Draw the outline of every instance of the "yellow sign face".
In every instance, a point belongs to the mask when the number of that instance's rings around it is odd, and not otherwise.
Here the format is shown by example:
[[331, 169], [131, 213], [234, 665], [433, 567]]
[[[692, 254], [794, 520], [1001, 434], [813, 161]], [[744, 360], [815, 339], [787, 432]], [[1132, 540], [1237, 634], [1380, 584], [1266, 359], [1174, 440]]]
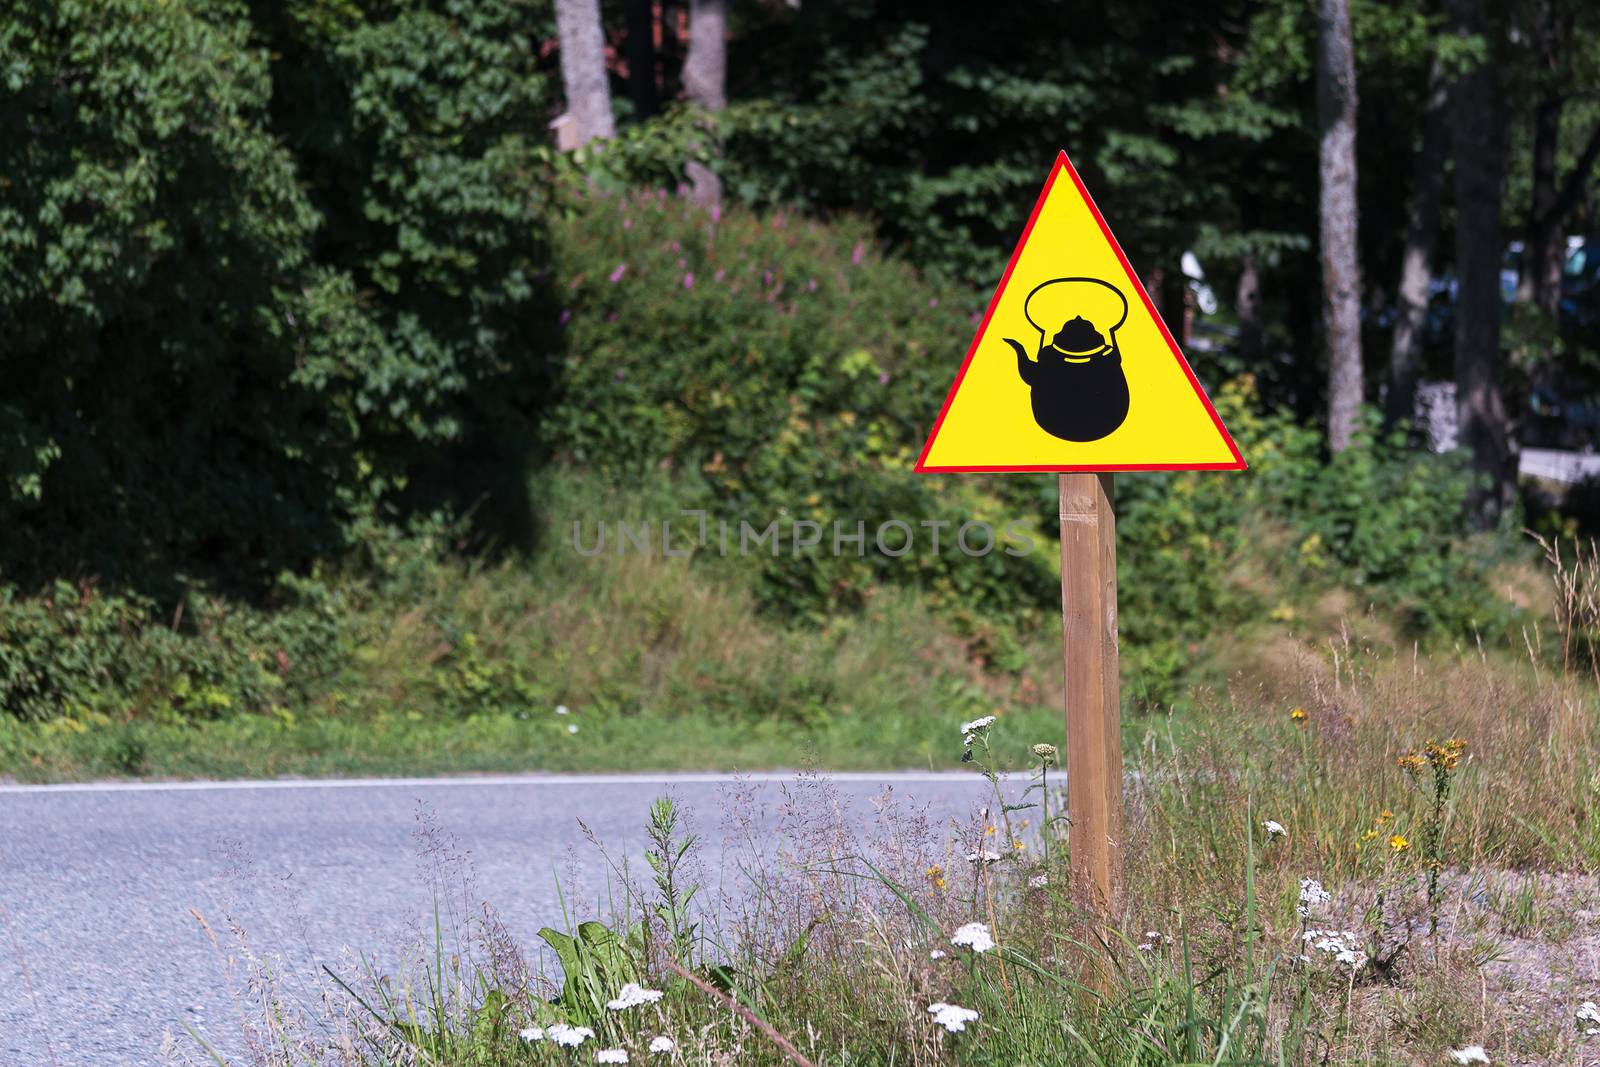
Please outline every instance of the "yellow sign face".
[[928, 472], [1242, 470], [1247, 466], [1064, 152], [1059, 155], [915, 467]]

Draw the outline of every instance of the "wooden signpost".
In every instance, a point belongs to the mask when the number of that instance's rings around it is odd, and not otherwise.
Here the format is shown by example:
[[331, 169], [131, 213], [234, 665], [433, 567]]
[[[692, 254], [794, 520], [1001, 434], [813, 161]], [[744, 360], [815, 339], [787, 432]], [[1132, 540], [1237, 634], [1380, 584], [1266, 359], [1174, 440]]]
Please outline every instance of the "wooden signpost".
[[1096, 915], [1119, 915], [1122, 902], [1122, 836], [1123, 832], [1115, 522], [1112, 474], [1064, 473], [1059, 475], [1065, 700], [1067, 715], [1066, 759], [1072, 883], [1081, 903]]
[[1065, 153], [1059, 154], [915, 467], [924, 472], [1058, 472], [1059, 482], [1069, 840], [1073, 894], [1090, 916], [1115, 924], [1122, 905], [1123, 812], [1113, 471], [1242, 470], [1244, 461]]

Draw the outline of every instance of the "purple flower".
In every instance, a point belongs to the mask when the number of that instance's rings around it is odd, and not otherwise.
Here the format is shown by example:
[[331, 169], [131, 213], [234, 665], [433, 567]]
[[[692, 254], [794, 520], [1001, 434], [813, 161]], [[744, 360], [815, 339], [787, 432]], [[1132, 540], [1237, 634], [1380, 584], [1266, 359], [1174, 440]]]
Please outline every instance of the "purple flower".
[[724, 268], [718, 268], [714, 274], [714, 281], [719, 283], [723, 281], [726, 272]]
[[767, 287], [771, 286], [773, 279], [772, 271], [769, 269], [763, 272], [763, 285]]
[[852, 265], [859, 265], [864, 255], [865, 247], [863, 242], [857, 242], [854, 247], [852, 252], [851, 259]]
[[681, 245], [679, 241], [675, 240], [671, 243], [671, 252], [677, 253], [681, 251]]
[[680, 270], [686, 268], [686, 259], [680, 257], [677, 264]]
[[886, 372], [881, 372], [879, 376], [879, 381], [881, 385], [887, 385], [890, 379], [890, 375]]
[[713, 205], [711, 212], [711, 218], [713, 223], [719, 223], [722, 215], [720, 205]]
[[623, 226], [625, 230], [630, 230], [633, 224], [632, 219], [630, 218], [625, 218]]
[[938, 307], [939, 302], [937, 297], [929, 299], [928, 306], [930, 309]]
[[607, 313], [606, 320], [608, 323], [617, 321], [619, 315], [617, 311], [614, 310]]
[[564, 309], [561, 311], [558, 322], [558, 326], [565, 327], [570, 320], [572, 314], [571, 309]]
[[615, 283], [621, 281], [625, 274], [627, 269], [627, 265], [625, 262], [618, 265], [609, 276], [610, 282]]
[[692, 289], [695, 284], [695, 275], [691, 272], [684, 275], [682, 284], [685, 289]]
[[815, 292], [818, 286], [818, 281], [814, 278], [808, 280], [806, 287], [808, 292]]
[[981, 316], [979, 312], [975, 311], [971, 313], [970, 320], [973, 323], [979, 323]]

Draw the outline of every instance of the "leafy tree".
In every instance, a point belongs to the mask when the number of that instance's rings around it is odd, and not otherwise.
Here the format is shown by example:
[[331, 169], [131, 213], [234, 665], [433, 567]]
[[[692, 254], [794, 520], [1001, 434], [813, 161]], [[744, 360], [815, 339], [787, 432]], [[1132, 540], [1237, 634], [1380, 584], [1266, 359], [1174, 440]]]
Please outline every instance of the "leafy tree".
[[477, 515], [499, 527], [496, 534], [525, 539], [531, 527], [523, 476], [531, 461], [527, 427], [554, 388], [548, 368], [557, 339], [555, 308], [548, 291], [547, 227], [553, 190], [547, 124], [552, 108], [531, 35], [548, 24], [548, 7], [531, 0], [406, 0], [355, 5], [342, 0], [260, 1], [251, 8], [257, 34], [274, 54], [272, 127], [294, 153], [300, 174], [325, 221], [315, 245], [316, 258], [346, 274], [385, 341], [382, 352], [359, 370], [355, 401], [372, 447], [365, 459], [385, 491], [414, 506], [468, 508], [494, 497]]
[[13, 0], [0, 6], [0, 315], [4, 323], [0, 522], [6, 528], [0, 570], [13, 581], [86, 568], [131, 578], [176, 567], [252, 581], [330, 545], [359, 492], [354, 381], [381, 341], [345, 276], [316, 264], [310, 253], [318, 216], [296, 181], [293, 161], [265, 126], [270, 83], [264, 54], [247, 46], [242, 22], [207, 20], [189, 6], [120, 0], [45, 4]]
[[343, 545], [352, 522], [381, 500], [420, 505], [482, 489], [464, 470], [519, 471], [517, 465], [470, 461], [499, 454], [544, 393], [541, 353], [555, 333], [539, 298], [549, 151], [541, 145], [547, 109], [524, 35], [531, 7], [519, 2], [374, 4], [370, 13], [341, 0], [246, 7], [228, 0], [151, 5], [130, 0], [40, 5], [13, 0], [0, 7], [0, 144], [0, 313], [7, 325], [0, 421], [0, 516], [7, 529], [0, 570], [15, 582], [83, 572], [136, 582], [167, 598], [187, 579], [255, 586]]

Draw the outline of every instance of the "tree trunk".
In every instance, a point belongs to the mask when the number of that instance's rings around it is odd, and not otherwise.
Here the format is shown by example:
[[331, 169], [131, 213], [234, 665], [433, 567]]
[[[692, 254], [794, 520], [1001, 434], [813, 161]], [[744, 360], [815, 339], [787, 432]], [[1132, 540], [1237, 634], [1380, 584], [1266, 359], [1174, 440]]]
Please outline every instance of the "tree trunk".
[[609, 139], [616, 136], [604, 49], [604, 40], [598, 0], [556, 0], [557, 27], [560, 39], [560, 61], [568, 117], [576, 126], [575, 143], [580, 147], [595, 138]]
[[1515, 481], [1507, 412], [1501, 388], [1502, 357], [1499, 340], [1501, 313], [1500, 275], [1502, 251], [1501, 221], [1505, 143], [1505, 111], [1498, 76], [1497, 49], [1482, 0], [1449, 0], [1449, 15], [1459, 36], [1478, 36], [1489, 42], [1489, 56], [1456, 81], [1451, 96], [1455, 199], [1457, 212], [1455, 257], [1458, 278], [1454, 345], [1459, 439], [1471, 451], [1474, 468], [1485, 482], [1473, 500], [1479, 523], [1490, 524], [1510, 500]]
[[681, 7], [682, 0], [658, 0], [661, 31], [660, 53], [662, 74], [661, 91], [663, 99], [675, 100], [681, 87], [680, 31], [683, 14]]
[[1531, 206], [1526, 228], [1517, 294], [1517, 300], [1529, 302], [1553, 318], [1558, 311], [1564, 252], [1563, 217], [1556, 211], [1557, 191], [1557, 158], [1561, 118], [1564, 102], [1560, 95], [1553, 94], [1542, 97], [1535, 107], [1533, 125]]
[[1348, 0], [1318, 0], [1317, 95], [1321, 137], [1319, 158], [1320, 192], [1319, 200], [1323, 285], [1323, 314], [1329, 361], [1329, 447], [1335, 453], [1348, 447], [1356, 430], [1364, 391], [1360, 327], [1360, 281], [1357, 239], [1356, 152], [1357, 98]]
[[[726, 0], [692, 0], [689, 30], [689, 44], [683, 67], [683, 82], [688, 99], [709, 111], [721, 111], [726, 105]], [[694, 199], [702, 203], [715, 204], [720, 202], [722, 191], [721, 180], [713, 170], [698, 160], [690, 160], [686, 167]]]
[[1259, 265], [1254, 253], [1246, 253], [1242, 258], [1235, 296], [1235, 306], [1240, 325], [1239, 344], [1239, 354], [1247, 365], [1254, 366], [1261, 357], [1263, 350], [1262, 308]]
[[656, 113], [660, 107], [656, 81], [656, 52], [654, 40], [655, 26], [652, 0], [627, 0], [627, 48], [629, 93], [633, 104], [636, 119], [645, 119]]
[[1392, 338], [1390, 384], [1386, 407], [1386, 420], [1389, 425], [1414, 418], [1416, 390], [1421, 374], [1421, 363], [1444, 180], [1444, 162], [1449, 140], [1447, 88], [1439, 60], [1436, 56], [1430, 65], [1421, 144], [1413, 163], [1412, 183], [1408, 205], [1408, 219], [1397, 298], [1397, 317]]
[[1517, 300], [1530, 302], [1552, 318], [1558, 311], [1564, 247], [1563, 219], [1557, 208], [1559, 139], [1566, 92], [1564, 73], [1566, 42], [1572, 24], [1561, 0], [1540, 0], [1532, 5], [1529, 35], [1542, 86], [1534, 108], [1533, 120], [1531, 204], [1526, 226]]

